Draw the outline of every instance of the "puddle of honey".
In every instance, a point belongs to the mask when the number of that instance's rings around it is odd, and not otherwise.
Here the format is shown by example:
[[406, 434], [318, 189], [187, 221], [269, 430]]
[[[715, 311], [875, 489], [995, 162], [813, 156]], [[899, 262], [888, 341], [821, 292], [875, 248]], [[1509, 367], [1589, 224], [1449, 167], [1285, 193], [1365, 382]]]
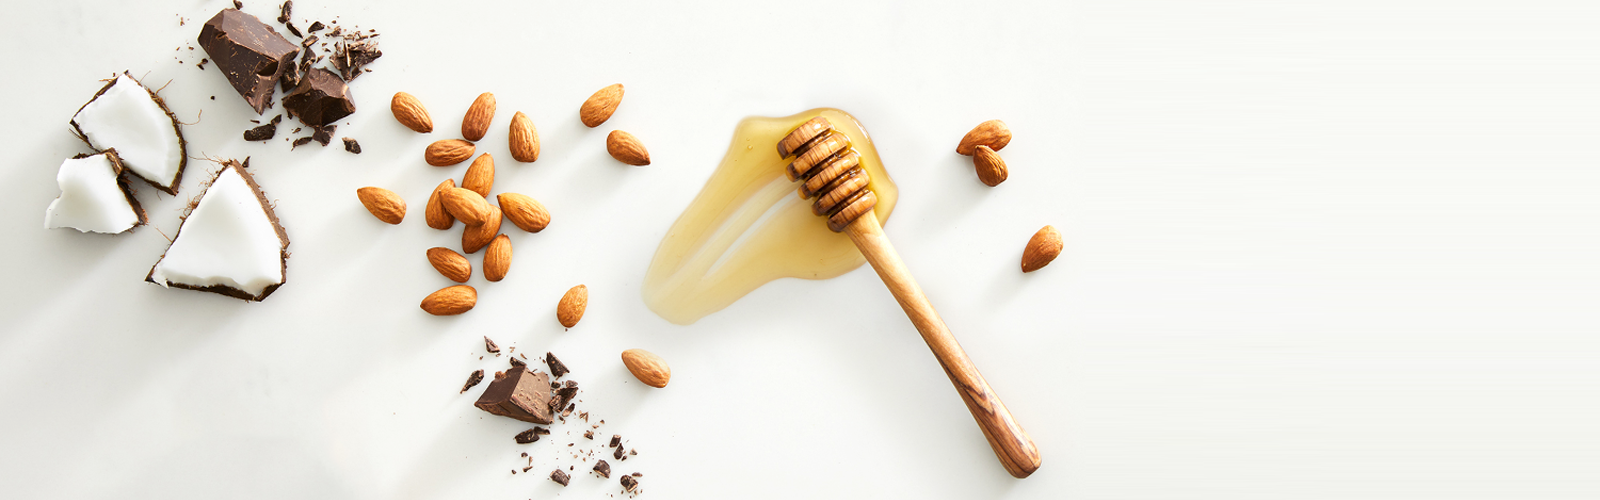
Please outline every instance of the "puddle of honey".
[[799, 183], [790, 181], [783, 172], [789, 161], [778, 157], [775, 144], [799, 124], [817, 116], [827, 117], [861, 155], [861, 165], [869, 176], [869, 187], [878, 198], [874, 211], [880, 220], [886, 222], [897, 200], [897, 188], [888, 175], [868, 134], [852, 116], [838, 109], [818, 108], [783, 118], [751, 117], [739, 122], [726, 155], [705, 186], [675, 222], [658, 247], [642, 284], [643, 298], [649, 309], [674, 324], [687, 325], [726, 307], [762, 285], [778, 278], [829, 279], [857, 268], [866, 261], [846, 235], [829, 231], [825, 218], [812, 214], [812, 200], [801, 199], [797, 193]]

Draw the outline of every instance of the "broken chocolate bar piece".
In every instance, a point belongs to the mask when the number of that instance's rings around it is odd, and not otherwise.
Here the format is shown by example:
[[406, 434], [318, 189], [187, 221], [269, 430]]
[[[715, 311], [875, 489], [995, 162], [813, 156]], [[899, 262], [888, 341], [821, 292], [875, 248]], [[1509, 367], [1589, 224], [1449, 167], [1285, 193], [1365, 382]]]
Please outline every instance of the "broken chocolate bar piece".
[[361, 154], [361, 148], [359, 144], [354, 138], [345, 137], [341, 139], [347, 152], [354, 154]]
[[569, 402], [576, 396], [578, 389], [575, 382], [569, 380], [565, 386], [555, 391], [555, 396], [551, 402], [552, 409], [559, 410], [568, 407]]
[[489, 413], [534, 423], [548, 424], [553, 421], [552, 413], [547, 403], [551, 397], [547, 375], [529, 371], [524, 368], [514, 368], [506, 372], [497, 372], [494, 379], [474, 405]]
[[564, 487], [568, 485], [569, 481], [569, 477], [567, 473], [556, 468], [551, 474], [550, 479]]
[[245, 141], [263, 141], [272, 139], [275, 135], [277, 125], [281, 120], [282, 115], [278, 115], [268, 123], [257, 127], [252, 128], [244, 132], [243, 137]]
[[[516, 435], [515, 439], [518, 444], [529, 444], [538, 441], [540, 433], [537, 432], [538, 428], [531, 428]], [[548, 434], [547, 430], [544, 434]]]
[[460, 391], [461, 394], [480, 383], [484, 377], [484, 371], [481, 369], [473, 371]]
[[557, 358], [550, 352], [546, 353], [545, 360], [550, 370], [551, 379], [558, 379], [571, 371]]
[[315, 21], [306, 29], [307, 33], [314, 33], [320, 31], [326, 27], [319, 21]]
[[[354, 112], [355, 108], [348, 86], [339, 76], [324, 68], [314, 68], [302, 76], [298, 86], [283, 97], [283, 104], [290, 114], [306, 124], [315, 127], [325, 126]], [[277, 80], [278, 74], [273, 74], [273, 81]]]
[[636, 488], [638, 484], [638, 480], [630, 475], [625, 475], [620, 478], [620, 482], [623, 487], [626, 491], [632, 491]]
[[602, 459], [597, 461], [592, 470], [604, 478], [609, 478], [611, 469], [609, 464]]
[[284, 22], [284, 24], [288, 32], [298, 37], [303, 37], [304, 35], [293, 25], [292, 21]]
[[486, 351], [490, 353], [499, 353], [500, 349], [496, 343], [492, 340], [486, 336], [484, 336], [484, 342]]
[[298, 47], [284, 38], [274, 29], [253, 16], [234, 9], [224, 9], [203, 25], [198, 42], [235, 89], [259, 115], [269, 106], [274, 84], [278, 82], [285, 68], [289, 65]]

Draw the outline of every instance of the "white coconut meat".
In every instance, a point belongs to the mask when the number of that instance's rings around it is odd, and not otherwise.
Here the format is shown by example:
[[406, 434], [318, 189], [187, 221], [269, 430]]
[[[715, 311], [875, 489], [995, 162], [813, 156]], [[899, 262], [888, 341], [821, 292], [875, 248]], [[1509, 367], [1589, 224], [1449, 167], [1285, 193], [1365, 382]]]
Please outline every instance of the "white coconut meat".
[[288, 243], [259, 190], [237, 163], [229, 161], [224, 167], [182, 224], [176, 237], [166, 252], [153, 268], [146, 280], [165, 286], [211, 291], [249, 300], [262, 300], [284, 282], [284, 250]]
[[117, 179], [121, 169], [111, 154], [103, 153], [70, 159], [63, 162], [58, 172], [57, 181], [62, 194], [50, 204], [45, 215], [45, 228], [72, 228], [82, 232], [121, 233], [145, 222], [144, 214], [123, 183]]
[[125, 166], [134, 173], [164, 191], [174, 193], [185, 162], [185, 148], [176, 121], [148, 90], [127, 74], [119, 76], [77, 112], [71, 122], [89, 145], [97, 150], [115, 149]]

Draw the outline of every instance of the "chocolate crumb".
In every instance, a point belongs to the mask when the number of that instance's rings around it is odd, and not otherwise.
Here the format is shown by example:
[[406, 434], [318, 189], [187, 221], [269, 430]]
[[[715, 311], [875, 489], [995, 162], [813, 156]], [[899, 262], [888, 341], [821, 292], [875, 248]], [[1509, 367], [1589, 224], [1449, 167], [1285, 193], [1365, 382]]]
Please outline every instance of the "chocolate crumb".
[[569, 404], [568, 407], [561, 412], [561, 416], [564, 418], [570, 416], [572, 412], [573, 412], [575, 408], [575, 404]]
[[625, 475], [620, 478], [620, 482], [623, 487], [626, 491], [633, 491], [638, 484], [638, 482], [633, 476], [629, 475]]
[[307, 33], [314, 33], [320, 31], [326, 27], [319, 21], [314, 21], [306, 30]]
[[608, 447], [618, 447], [621, 442], [621, 435], [613, 435], [609, 443]]
[[320, 39], [315, 35], [311, 35], [301, 40], [301, 46], [309, 46], [314, 44]]
[[265, 141], [274, 138], [277, 125], [274, 123], [269, 123], [246, 130], [243, 134], [243, 139], [247, 141]]
[[642, 473], [638, 472], [634, 472], [630, 474], [630, 475], [634, 477], [642, 477], [643, 475]]
[[485, 347], [486, 351], [490, 353], [499, 353], [500, 349], [496, 343], [491, 339], [484, 335], [484, 339]]
[[205, 68], [205, 66], [209, 61], [209, 59], [205, 58], [201, 58], [203, 59], [198, 63], [197, 62], [197, 67], [202, 70], [206, 69]]
[[529, 456], [526, 452], [522, 452], [520, 456], [525, 457], [529, 457]]
[[346, 137], [342, 138], [346, 151], [356, 154], [361, 154], [361, 148], [357, 141], [352, 138]]
[[515, 435], [515, 439], [518, 444], [527, 444], [535, 442], [539, 440], [539, 434], [537, 431], [538, 428], [531, 428]]
[[550, 477], [552, 481], [556, 482], [564, 487], [568, 485], [569, 481], [569, 476], [563, 471], [557, 469], [552, 472]]
[[459, 393], [464, 393], [469, 389], [480, 383], [484, 377], [484, 371], [480, 369], [471, 373], [465, 384]]
[[593, 438], [594, 434], [592, 430], [588, 430], [590, 431], [585, 431], [584, 436], [584, 437], [588, 439], [593, 440]]
[[514, 475], [517, 474], [517, 470], [516, 469], [512, 469], [510, 473]]
[[623, 447], [617, 446], [613, 454], [614, 459], [622, 460], [625, 455]]
[[545, 359], [546, 363], [549, 367], [552, 379], [557, 379], [570, 372], [570, 370], [556, 357], [551, 352], [547, 352]]
[[290, 22], [285, 22], [284, 24], [287, 30], [292, 34], [297, 37], [303, 37], [304, 35]]
[[535, 427], [534, 430], [536, 434], [546, 435], [550, 434], [549, 428], [539, 427]]
[[239, 0], [233, 0], [233, 4], [237, 10], [242, 10], [243, 6], [241, 1]]
[[286, 23], [290, 20], [292, 11], [292, 0], [287, 0], [281, 5], [280, 12], [280, 16], [276, 19], [280, 23]]
[[630, 449], [628, 454], [631, 455], [637, 455], [637, 453], [636, 449]]
[[523, 367], [527, 364], [525, 362], [515, 357], [511, 357], [509, 358], [511, 366], [516, 367]]
[[294, 140], [291, 150], [298, 147], [312, 142], [313, 138], [309, 136], [305, 137], [302, 137]]
[[532, 467], [531, 465], [523, 468], [522, 471], [523, 472], [525, 473], [532, 469]]
[[333, 133], [337, 126], [338, 125], [329, 125], [318, 127], [313, 127], [313, 137], [316, 142], [323, 146], [327, 146], [331, 142]]
[[592, 470], [604, 478], [609, 478], [611, 469], [609, 464], [602, 459], [602, 460], [597, 461]]

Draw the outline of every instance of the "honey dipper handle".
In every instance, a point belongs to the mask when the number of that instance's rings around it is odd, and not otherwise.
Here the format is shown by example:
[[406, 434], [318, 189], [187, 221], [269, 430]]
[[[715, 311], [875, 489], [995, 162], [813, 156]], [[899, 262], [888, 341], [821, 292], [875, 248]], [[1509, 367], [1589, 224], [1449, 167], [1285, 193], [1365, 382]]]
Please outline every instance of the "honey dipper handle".
[[969, 409], [998, 458], [1010, 474], [1018, 478], [1026, 478], [1039, 467], [1041, 458], [1030, 436], [1016, 422], [1008, 410], [971, 361], [927, 299], [883, 232], [880, 223], [873, 212], [869, 211], [846, 227], [846, 232], [889, 289], [939, 361]]

